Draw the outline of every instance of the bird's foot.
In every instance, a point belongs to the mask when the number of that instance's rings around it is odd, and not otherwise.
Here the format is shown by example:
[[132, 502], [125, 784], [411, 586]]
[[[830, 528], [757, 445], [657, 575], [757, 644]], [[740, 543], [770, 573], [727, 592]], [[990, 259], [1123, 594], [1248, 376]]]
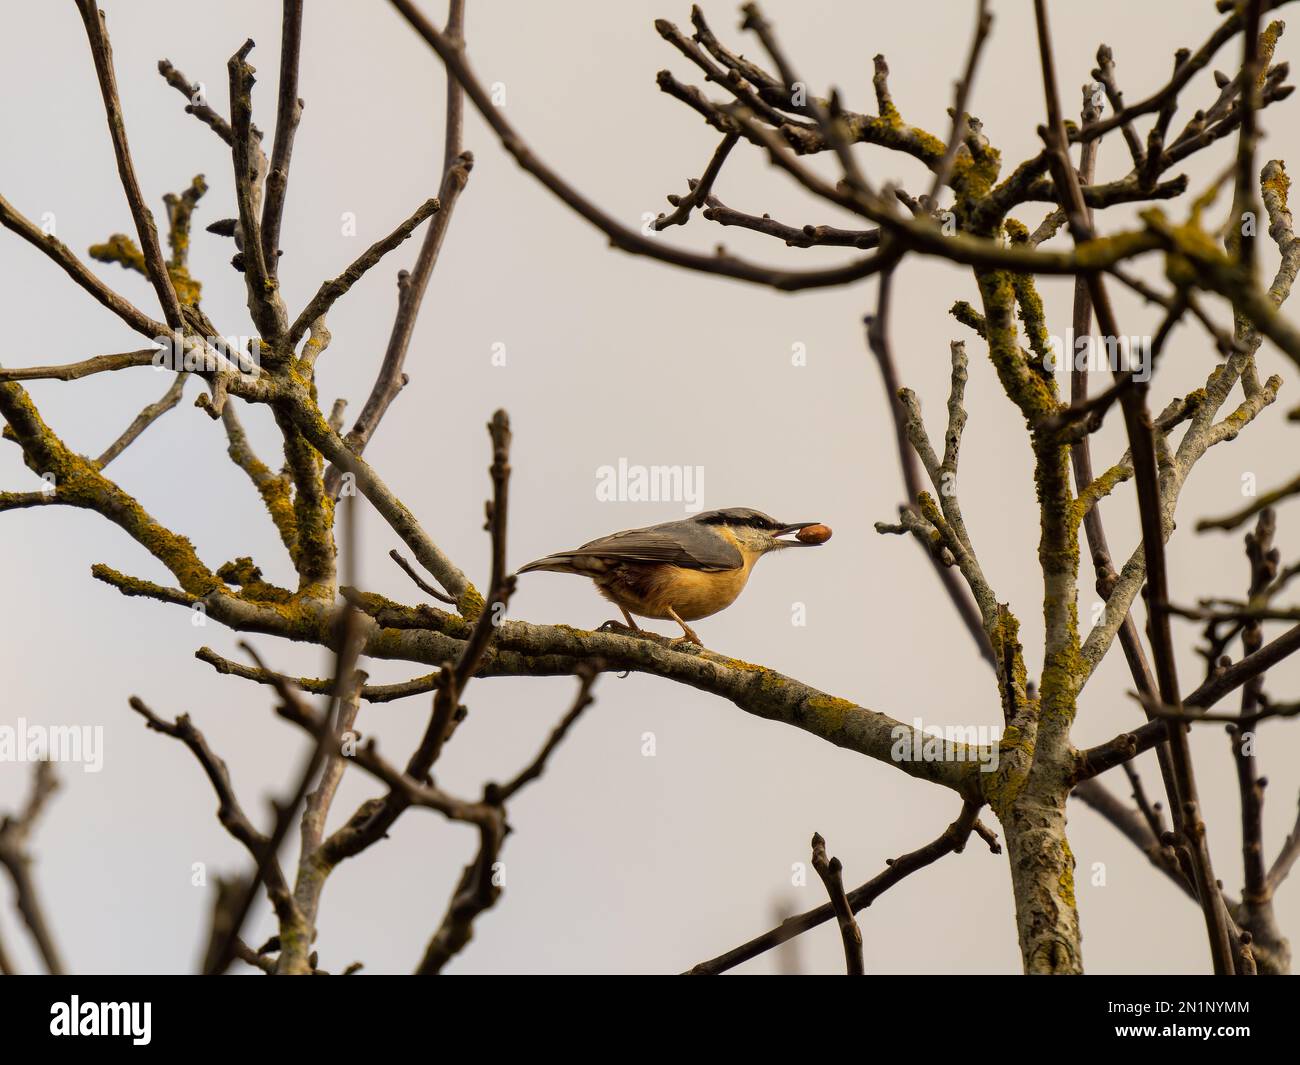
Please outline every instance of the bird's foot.
[[683, 636], [670, 641], [670, 646], [676, 647], [683, 644], [692, 644], [704, 651], [703, 642], [695, 632], [679, 615], [670, 605], [668, 609], [668, 616], [680, 626], [683, 632]]
[[645, 637], [646, 631], [636, 626], [629, 626], [616, 620], [609, 620], [598, 627], [595, 631], [605, 633], [611, 633], [628, 636]]

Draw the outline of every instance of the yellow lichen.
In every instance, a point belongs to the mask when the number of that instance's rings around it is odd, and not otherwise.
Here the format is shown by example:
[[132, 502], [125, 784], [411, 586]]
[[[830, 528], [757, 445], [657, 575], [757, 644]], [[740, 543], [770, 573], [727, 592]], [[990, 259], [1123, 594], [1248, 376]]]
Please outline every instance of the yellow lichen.
[[88, 249], [89, 255], [97, 261], [108, 263], [118, 263], [125, 269], [134, 270], [142, 274], [147, 274], [143, 253], [131, 238], [124, 234], [117, 233], [111, 235], [106, 242], [93, 245]]

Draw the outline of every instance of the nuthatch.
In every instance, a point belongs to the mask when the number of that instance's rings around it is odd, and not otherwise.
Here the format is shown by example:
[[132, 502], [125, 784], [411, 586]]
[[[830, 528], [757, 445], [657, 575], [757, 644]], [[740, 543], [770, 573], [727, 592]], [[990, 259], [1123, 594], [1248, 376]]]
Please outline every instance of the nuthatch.
[[518, 572], [545, 571], [575, 574], [591, 578], [602, 595], [620, 608], [631, 630], [640, 631], [632, 616], [676, 621], [685, 633], [673, 643], [688, 641], [704, 646], [687, 622], [710, 616], [730, 606], [744, 589], [755, 561], [769, 552], [793, 546], [816, 546], [830, 538], [831, 530], [817, 522], [784, 523], [751, 508], [730, 508], [704, 512], [687, 519], [613, 533], [574, 550], [555, 553], [525, 565]]

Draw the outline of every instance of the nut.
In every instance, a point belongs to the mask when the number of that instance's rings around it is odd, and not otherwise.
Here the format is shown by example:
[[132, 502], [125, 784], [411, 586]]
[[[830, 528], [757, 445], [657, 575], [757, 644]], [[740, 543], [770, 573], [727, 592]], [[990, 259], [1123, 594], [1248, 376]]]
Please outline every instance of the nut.
[[824, 524], [815, 524], [804, 527], [796, 533], [796, 539], [803, 544], [818, 545], [823, 544], [831, 538], [832, 530]]

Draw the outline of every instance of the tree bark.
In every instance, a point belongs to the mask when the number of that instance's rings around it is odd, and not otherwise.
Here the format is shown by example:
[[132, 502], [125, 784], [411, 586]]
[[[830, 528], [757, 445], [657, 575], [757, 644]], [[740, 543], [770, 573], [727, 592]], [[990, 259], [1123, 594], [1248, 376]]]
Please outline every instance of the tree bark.
[[1075, 975], [1083, 973], [1080, 929], [1074, 885], [1075, 860], [1066, 837], [1065, 789], [1037, 769], [1002, 821], [1007, 840], [1019, 940], [1026, 975]]

